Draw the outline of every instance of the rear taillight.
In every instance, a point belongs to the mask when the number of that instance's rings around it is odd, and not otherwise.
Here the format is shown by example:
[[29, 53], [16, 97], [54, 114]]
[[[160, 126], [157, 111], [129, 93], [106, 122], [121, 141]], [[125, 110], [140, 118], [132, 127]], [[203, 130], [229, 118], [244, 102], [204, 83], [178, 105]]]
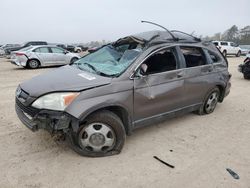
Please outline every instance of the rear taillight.
[[14, 54], [16, 54], [16, 56], [22, 56], [26, 54], [18, 52]]

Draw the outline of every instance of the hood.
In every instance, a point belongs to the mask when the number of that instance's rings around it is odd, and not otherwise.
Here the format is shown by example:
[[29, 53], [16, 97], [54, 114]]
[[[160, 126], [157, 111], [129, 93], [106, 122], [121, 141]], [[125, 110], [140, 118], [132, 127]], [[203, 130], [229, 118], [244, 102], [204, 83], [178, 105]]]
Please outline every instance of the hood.
[[55, 92], [68, 91], [79, 91], [105, 85], [111, 83], [112, 78], [104, 77], [98, 75], [83, 71], [74, 67], [68, 65], [63, 67], [57, 68], [57, 69], [35, 77], [31, 79], [20, 84], [20, 87], [32, 97], [38, 97], [47, 93]]

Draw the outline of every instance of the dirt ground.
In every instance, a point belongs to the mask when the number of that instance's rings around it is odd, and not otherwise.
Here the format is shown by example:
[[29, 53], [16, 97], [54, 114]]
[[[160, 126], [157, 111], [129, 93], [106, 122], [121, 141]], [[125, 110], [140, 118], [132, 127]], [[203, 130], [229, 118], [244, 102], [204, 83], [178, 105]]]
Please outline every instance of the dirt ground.
[[[161, 124], [155, 125], [135, 131], [133, 135], [128, 137], [123, 150], [119, 155], [102, 158], [88, 158], [77, 155], [64, 143], [56, 143], [46, 131], [39, 131], [34, 133], [29, 130], [18, 120], [14, 109], [15, 89], [19, 83], [43, 72], [50, 71], [55, 68], [46, 68], [35, 70], [27, 70], [16, 67], [4, 59], [0, 58], [0, 129], [0, 188], [17, 187], [28, 187], [32, 188], [49, 187], [93, 187], [116, 188], [139, 187], [144, 188], [149, 187], [203, 188], [250, 188], [250, 81], [244, 80], [242, 75], [237, 70], [237, 66], [242, 62], [244, 58], [229, 57], [230, 71], [233, 75], [231, 93], [222, 104], [219, 104], [213, 114], [204, 116], [192, 114], [169, 120]], [[154, 155], [175, 166], [173, 170], [153, 158]], [[230, 168], [240, 176], [240, 180], [235, 180], [225, 169]]]

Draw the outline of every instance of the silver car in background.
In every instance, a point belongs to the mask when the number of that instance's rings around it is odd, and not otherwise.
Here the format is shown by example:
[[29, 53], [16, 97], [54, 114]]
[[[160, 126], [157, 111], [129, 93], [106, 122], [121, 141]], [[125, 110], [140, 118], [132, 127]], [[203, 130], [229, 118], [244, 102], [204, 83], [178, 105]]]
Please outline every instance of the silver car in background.
[[56, 46], [48, 45], [45, 45], [41, 46], [30, 46], [17, 51], [11, 53], [11, 63], [12, 63], [18, 66], [22, 66], [26, 68], [30, 68], [34, 69], [39, 67], [46, 66], [64, 65], [73, 63], [80, 58], [80, 56], [76, 54], [68, 52], [68, 51]]

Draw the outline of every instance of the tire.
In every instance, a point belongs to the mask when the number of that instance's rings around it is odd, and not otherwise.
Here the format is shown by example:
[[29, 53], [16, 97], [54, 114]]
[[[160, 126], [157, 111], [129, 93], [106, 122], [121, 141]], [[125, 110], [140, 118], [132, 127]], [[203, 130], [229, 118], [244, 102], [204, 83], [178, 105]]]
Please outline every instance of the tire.
[[122, 149], [125, 142], [126, 134], [123, 124], [121, 120], [117, 115], [112, 112], [104, 110], [104, 111], [97, 112], [91, 115], [86, 120], [83, 124], [79, 126], [78, 130], [74, 133], [73, 128], [70, 132], [71, 142], [71, 146], [74, 151], [83, 156], [92, 157], [101, 157], [108, 156], [120, 153]]
[[227, 51], [225, 49], [222, 53], [225, 58], [227, 55]]
[[70, 65], [74, 63], [74, 62], [78, 60], [78, 58], [77, 57], [73, 57], [70, 62]]
[[79, 49], [77, 49], [76, 52], [79, 53], [82, 51]]
[[245, 74], [244, 75], [243, 73], [244, 79], [249, 80], [250, 78], [250, 76], [249, 76]]
[[199, 110], [196, 112], [200, 115], [203, 115], [212, 113], [215, 109], [218, 102], [219, 101], [220, 91], [218, 87], [216, 87], [210, 91], [205, 98], [205, 99]]
[[38, 60], [32, 59], [34, 60], [30, 60], [26, 63], [28, 64], [27, 67], [33, 69], [35, 69], [39, 67], [40, 66], [40, 62]]
[[236, 57], [240, 57], [241, 55], [241, 51], [238, 51], [237, 55], [236, 53]]

